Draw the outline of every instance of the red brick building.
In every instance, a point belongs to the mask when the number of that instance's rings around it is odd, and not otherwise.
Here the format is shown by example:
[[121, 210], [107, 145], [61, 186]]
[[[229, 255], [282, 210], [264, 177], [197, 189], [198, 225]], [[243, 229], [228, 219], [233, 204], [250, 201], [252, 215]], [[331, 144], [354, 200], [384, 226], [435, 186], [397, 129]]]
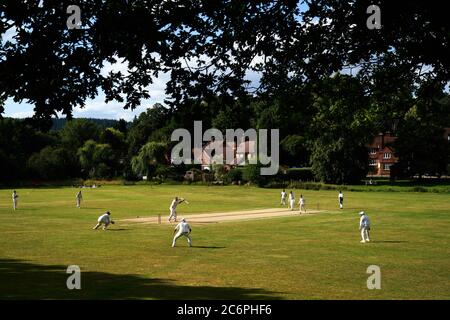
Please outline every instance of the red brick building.
[[[369, 146], [369, 176], [391, 176], [391, 168], [393, 164], [397, 163], [398, 159], [394, 154], [394, 150], [391, 145], [396, 139], [396, 137], [389, 133], [380, 134], [374, 138], [372, 143]], [[450, 142], [450, 128], [444, 128], [444, 139]]]
[[385, 134], [380, 134], [374, 138], [373, 142], [369, 146], [369, 175], [380, 176], [390, 176], [391, 170], [392, 165], [396, 163], [398, 160], [394, 155], [394, 151], [390, 144], [396, 140], [396, 137], [388, 133]]
[[[226, 167], [234, 166], [239, 165], [243, 165], [255, 157], [256, 157], [257, 146], [256, 141], [246, 141], [239, 144], [238, 146], [236, 142], [223, 142], [223, 148], [220, 155], [213, 152], [214, 144], [211, 142], [204, 144], [201, 150], [194, 148], [193, 150], [194, 156], [197, 161], [201, 163], [201, 170], [211, 170], [211, 165], [216, 164], [226, 164]], [[231, 154], [233, 158], [229, 160], [227, 158], [227, 152]]]

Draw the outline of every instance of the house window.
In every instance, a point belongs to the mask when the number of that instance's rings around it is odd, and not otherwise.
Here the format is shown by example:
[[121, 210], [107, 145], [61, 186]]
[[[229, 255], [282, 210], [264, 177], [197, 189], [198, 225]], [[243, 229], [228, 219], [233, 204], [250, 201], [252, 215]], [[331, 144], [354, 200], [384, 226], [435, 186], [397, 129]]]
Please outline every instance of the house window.
[[376, 154], [377, 152], [377, 148], [370, 148], [370, 154]]
[[450, 134], [448, 134], [448, 141], [450, 141]]
[[383, 170], [389, 171], [392, 164], [383, 164]]
[[377, 165], [377, 161], [376, 160], [370, 159], [369, 162], [369, 166], [376, 166]]
[[392, 157], [391, 153], [384, 153], [383, 158], [386, 159], [391, 159], [391, 155]]

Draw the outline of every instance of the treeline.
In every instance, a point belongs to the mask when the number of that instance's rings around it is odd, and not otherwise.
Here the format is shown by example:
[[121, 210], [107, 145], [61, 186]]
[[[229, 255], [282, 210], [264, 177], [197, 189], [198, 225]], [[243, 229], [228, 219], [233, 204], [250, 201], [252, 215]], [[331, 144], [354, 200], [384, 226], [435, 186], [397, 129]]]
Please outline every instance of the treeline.
[[[398, 88], [393, 92], [384, 91], [355, 77], [338, 75], [320, 81], [313, 85], [306, 85], [278, 96], [253, 97], [249, 96], [239, 99], [212, 97], [200, 100], [188, 100], [174, 108], [156, 104], [139, 115], [131, 124], [121, 120], [106, 128], [91, 120], [79, 119], [67, 121], [61, 129], [44, 132], [34, 129], [31, 122], [11, 119], [0, 119], [0, 179], [4, 181], [25, 180], [60, 180], [72, 178], [89, 178], [100, 179], [121, 178], [129, 180], [138, 179], [143, 176], [165, 178], [169, 177], [182, 179], [187, 166], [175, 167], [170, 166], [170, 151], [174, 143], [169, 140], [174, 129], [185, 128], [193, 132], [194, 120], [203, 120], [203, 128], [233, 129], [264, 128], [280, 128], [280, 152], [282, 165], [300, 167], [310, 167], [315, 180], [330, 183], [353, 183], [365, 178], [368, 171], [368, 144], [377, 133], [389, 131], [397, 135], [397, 139], [393, 146], [400, 160], [398, 166], [403, 175], [408, 177], [427, 174], [438, 175], [447, 174], [450, 155], [450, 144], [443, 136], [443, 127], [449, 127], [450, 97], [443, 87], [429, 85], [416, 91], [414, 95], [409, 91], [398, 93]], [[249, 176], [258, 179], [256, 171], [249, 168]]]
[[[105, 128], [117, 126], [116, 125], [118, 121], [119, 120], [107, 119], [88, 118], [84, 118], [87, 120], [93, 122], [99, 126], [101, 128]], [[66, 118], [53, 118], [52, 121], [51, 130], [56, 131], [58, 131], [62, 129], [69, 120]], [[128, 127], [130, 123], [127, 122]]]

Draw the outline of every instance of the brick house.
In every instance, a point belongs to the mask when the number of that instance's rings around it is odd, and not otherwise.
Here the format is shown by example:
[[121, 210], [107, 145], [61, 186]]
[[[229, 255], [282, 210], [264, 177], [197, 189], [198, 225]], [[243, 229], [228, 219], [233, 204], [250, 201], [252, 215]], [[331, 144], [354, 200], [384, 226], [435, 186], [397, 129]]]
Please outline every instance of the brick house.
[[369, 175], [376, 176], [390, 176], [391, 172], [391, 168], [399, 159], [394, 155], [394, 151], [390, 144], [396, 140], [396, 137], [389, 133], [377, 135], [369, 146]]
[[[389, 133], [380, 134], [374, 138], [372, 142], [369, 146], [369, 176], [390, 176], [392, 172], [391, 168], [393, 164], [397, 163], [398, 159], [394, 154], [394, 149], [390, 145], [396, 140], [395, 136]], [[450, 144], [450, 128], [444, 128], [444, 137]]]
[[[201, 150], [193, 149], [194, 158], [201, 163], [201, 169], [210, 171], [213, 164], [223, 164], [228, 163], [224, 166], [228, 168], [228, 169], [232, 166], [243, 165], [255, 157], [256, 147], [256, 141], [246, 141], [239, 144], [239, 147], [236, 142], [224, 142], [223, 144], [222, 155], [216, 155], [214, 151], [214, 146], [213, 142], [208, 142], [204, 144]], [[233, 155], [233, 160], [232, 158], [229, 162], [226, 156], [228, 152]]]

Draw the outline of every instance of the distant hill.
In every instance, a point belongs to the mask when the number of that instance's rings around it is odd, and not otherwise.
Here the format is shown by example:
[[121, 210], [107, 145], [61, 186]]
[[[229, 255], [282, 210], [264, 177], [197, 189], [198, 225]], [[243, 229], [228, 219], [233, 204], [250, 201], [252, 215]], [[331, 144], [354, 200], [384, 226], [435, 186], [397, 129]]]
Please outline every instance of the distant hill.
[[[106, 119], [86, 118], [82, 118], [91, 121], [95, 123], [102, 128], [112, 127], [116, 125], [119, 121], [118, 120]], [[58, 131], [62, 129], [67, 121], [67, 119], [65, 118], [53, 118], [52, 121], [53, 121], [53, 125], [51, 129], [51, 130]], [[131, 125], [131, 122], [127, 122], [128, 126]]]

